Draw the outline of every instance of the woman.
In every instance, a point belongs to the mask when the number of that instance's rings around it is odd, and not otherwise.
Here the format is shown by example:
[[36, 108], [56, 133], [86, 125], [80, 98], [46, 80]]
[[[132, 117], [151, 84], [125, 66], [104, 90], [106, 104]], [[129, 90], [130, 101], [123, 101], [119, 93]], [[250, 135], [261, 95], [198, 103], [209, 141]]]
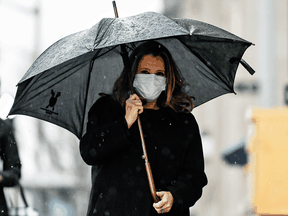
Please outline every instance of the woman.
[[[116, 82], [111, 96], [101, 97], [90, 109], [88, 117], [87, 132], [80, 141], [80, 151], [83, 159], [87, 164], [92, 165], [92, 187], [90, 201], [87, 215], [100, 215], [119, 216], [138, 215], [145, 216], [166, 213], [166, 215], [189, 216], [189, 208], [202, 196], [202, 188], [208, 183], [204, 170], [204, 164], [201, 140], [197, 123], [190, 111], [194, 108], [190, 97], [181, 91], [183, 81], [169, 52], [165, 47], [156, 42], [150, 41], [139, 46], [130, 56], [131, 72], [125, 69]], [[138, 116], [140, 116], [148, 155], [151, 166], [157, 193], [160, 198], [159, 203], [154, 203], [149, 188], [144, 162], [142, 158], [142, 148], [138, 126], [135, 122]]]
[[13, 128], [10, 120], [5, 120], [5, 121], [0, 118], [0, 157], [2, 164], [0, 163], [0, 177], [0, 216], [8, 216], [7, 203], [4, 194], [3, 187], [11, 187], [17, 185], [21, 174], [20, 172], [21, 168], [21, 165], [18, 153], [16, 142], [14, 136]]

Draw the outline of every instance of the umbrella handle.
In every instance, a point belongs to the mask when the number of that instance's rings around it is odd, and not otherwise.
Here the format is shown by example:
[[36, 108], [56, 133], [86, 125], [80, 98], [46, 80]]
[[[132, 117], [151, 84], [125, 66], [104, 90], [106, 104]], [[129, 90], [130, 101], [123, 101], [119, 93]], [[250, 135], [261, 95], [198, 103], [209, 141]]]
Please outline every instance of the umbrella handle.
[[154, 202], [155, 203], [159, 202], [159, 198], [156, 194], [156, 190], [153, 177], [152, 174], [152, 172], [151, 167], [149, 162], [145, 162], [145, 166], [146, 170], [149, 183], [151, 194], [153, 198]]
[[149, 162], [148, 159], [145, 143], [143, 133], [141, 123], [139, 115], [137, 119], [138, 120], [138, 124], [141, 140], [143, 152], [143, 158], [145, 161], [145, 166], [149, 183], [151, 194], [155, 203], [157, 203], [159, 201], [159, 197], [156, 194], [156, 190], [152, 173], [151, 167]]

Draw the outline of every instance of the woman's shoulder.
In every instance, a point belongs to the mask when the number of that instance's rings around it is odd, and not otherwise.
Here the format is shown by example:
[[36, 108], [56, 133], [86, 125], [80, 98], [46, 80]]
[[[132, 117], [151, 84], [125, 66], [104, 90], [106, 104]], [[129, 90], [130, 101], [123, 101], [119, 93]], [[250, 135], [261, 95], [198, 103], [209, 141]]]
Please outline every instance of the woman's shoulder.
[[196, 119], [194, 115], [190, 112], [180, 112], [178, 113], [179, 119], [179, 120], [185, 124], [186, 125], [192, 127], [190, 126], [197, 127], [198, 127], [198, 124]]
[[180, 122], [178, 123], [184, 124], [184, 125], [189, 127], [194, 126], [198, 127], [198, 125], [195, 117], [192, 113], [187, 110], [178, 112], [169, 107], [168, 107], [164, 110], [167, 110], [171, 115], [172, 116]]

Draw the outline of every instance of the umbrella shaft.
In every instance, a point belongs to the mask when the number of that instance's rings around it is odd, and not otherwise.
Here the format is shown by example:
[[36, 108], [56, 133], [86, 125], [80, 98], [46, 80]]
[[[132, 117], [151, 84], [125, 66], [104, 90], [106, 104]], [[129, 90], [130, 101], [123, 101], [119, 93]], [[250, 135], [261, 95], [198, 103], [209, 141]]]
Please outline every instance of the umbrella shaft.
[[138, 120], [138, 124], [140, 136], [142, 145], [143, 153], [143, 158], [145, 161], [145, 163], [149, 163], [146, 149], [145, 142], [143, 134], [142, 127], [139, 115], [137, 119]]
[[145, 143], [142, 128], [141, 123], [139, 115], [137, 119], [138, 121], [138, 125], [141, 139], [143, 151], [143, 158], [145, 161], [145, 166], [149, 183], [151, 193], [155, 203], [156, 203], [160, 200], [159, 199], [156, 194], [156, 190], [154, 181], [150, 164], [148, 160], [148, 158]]

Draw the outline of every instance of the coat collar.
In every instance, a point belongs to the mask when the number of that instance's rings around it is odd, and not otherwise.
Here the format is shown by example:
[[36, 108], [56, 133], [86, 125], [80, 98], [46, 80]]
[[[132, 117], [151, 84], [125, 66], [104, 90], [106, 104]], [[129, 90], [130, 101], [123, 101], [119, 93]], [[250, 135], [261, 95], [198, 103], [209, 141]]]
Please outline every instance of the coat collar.
[[163, 109], [165, 112], [166, 116], [172, 116], [173, 119], [177, 121], [179, 120], [179, 114], [173, 110], [173, 109], [169, 107], [164, 107], [166, 108], [160, 108]]

